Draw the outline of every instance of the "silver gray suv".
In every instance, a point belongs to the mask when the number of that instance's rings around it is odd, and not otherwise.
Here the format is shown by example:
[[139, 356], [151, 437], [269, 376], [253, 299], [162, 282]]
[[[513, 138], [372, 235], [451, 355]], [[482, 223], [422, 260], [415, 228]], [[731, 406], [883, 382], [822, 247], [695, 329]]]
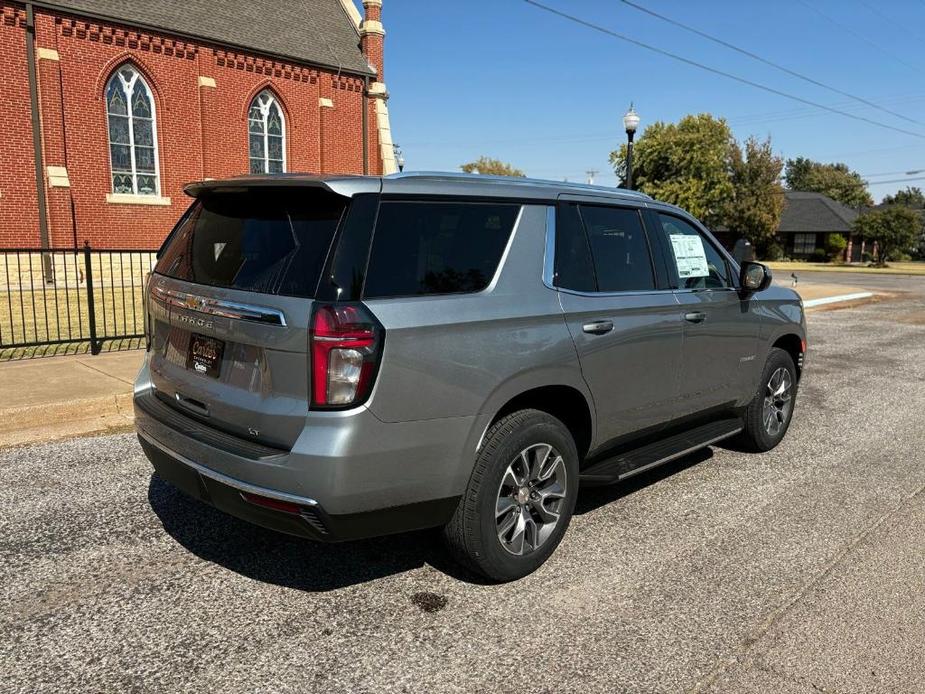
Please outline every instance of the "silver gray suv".
[[790, 423], [806, 345], [802, 303], [792, 290], [771, 285], [769, 269], [757, 263], [736, 264], [704, 227], [684, 211], [641, 194], [613, 189], [521, 179], [445, 174], [403, 174], [384, 177], [265, 176], [203, 181], [185, 189], [195, 200], [167, 239], [146, 288], [148, 354], [135, 386], [134, 404], [139, 441], [160, 477], [224, 512], [273, 529], [322, 541], [344, 540], [438, 526], [459, 561], [495, 581], [513, 580], [537, 569], [553, 552], [569, 524], [580, 485], [612, 484], [699, 448], [734, 437], [750, 450], [767, 451], [780, 442]]

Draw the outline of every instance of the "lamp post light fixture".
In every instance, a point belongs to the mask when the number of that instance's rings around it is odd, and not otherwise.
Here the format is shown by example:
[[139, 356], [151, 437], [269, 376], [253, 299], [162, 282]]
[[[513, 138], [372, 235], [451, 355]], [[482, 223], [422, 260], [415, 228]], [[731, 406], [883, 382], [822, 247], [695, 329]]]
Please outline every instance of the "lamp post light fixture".
[[632, 164], [633, 144], [634, 136], [640, 121], [640, 117], [636, 112], [631, 101], [629, 109], [623, 117], [623, 123], [628, 140], [626, 162], [626, 179], [625, 181], [626, 189], [633, 190]]
[[393, 144], [393, 150], [396, 162], [400, 172], [402, 172], [404, 167], [405, 161], [401, 148], [398, 144]]

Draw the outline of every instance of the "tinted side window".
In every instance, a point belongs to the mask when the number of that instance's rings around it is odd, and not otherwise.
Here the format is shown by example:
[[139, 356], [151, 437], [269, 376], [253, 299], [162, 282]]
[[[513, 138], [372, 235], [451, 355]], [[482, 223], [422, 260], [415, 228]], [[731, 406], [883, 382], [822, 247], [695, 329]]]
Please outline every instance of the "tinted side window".
[[581, 205], [581, 212], [592, 254], [599, 292], [652, 290], [656, 287], [648, 244], [638, 211], [624, 208]]
[[291, 192], [263, 190], [262, 191], [209, 194], [199, 200], [172, 234], [156, 266], [156, 272], [178, 279], [206, 285], [258, 292], [310, 297], [314, 295], [320, 272], [347, 199], [329, 193], [301, 190]]
[[659, 214], [659, 220], [667, 239], [667, 246], [674, 264], [673, 269], [678, 288], [697, 289], [722, 288], [732, 286], [727, 265], [723, 256], [699, 231], [687, 222], [671, 215]]
[[367, 272], [364, 294], [366, 298], [383, 298], [401, 296], [475, 292], [484, 289], [493, 277], [512, 231], [519, 209], [517, 204], [500, 204], [384, 201], [380, 206]]
[[593, 292], [597, 289], [588, 243], [578, 211], [577, 204], [561, 203], [557, 208], [555, 262], [556, 286], [577, 291]]

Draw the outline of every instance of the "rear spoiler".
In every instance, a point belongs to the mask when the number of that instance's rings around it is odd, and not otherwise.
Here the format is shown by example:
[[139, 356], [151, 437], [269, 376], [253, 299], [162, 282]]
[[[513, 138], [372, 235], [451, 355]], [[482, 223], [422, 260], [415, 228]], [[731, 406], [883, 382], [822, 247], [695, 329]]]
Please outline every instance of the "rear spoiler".
[[348, 198], [360, 193], [381, 193], [382, 183], [381, 177], [359, 176], [316, 176], [305, 174], [279, 174], [277, 175], [260, 175], [244, 176], [225, 179], [207, 179], [190, 183], [184, 187], [184, 191], [188, 196], [196, 198], [213, 193], [241, 193], [256, 189], [305, 188], [320, 189]]

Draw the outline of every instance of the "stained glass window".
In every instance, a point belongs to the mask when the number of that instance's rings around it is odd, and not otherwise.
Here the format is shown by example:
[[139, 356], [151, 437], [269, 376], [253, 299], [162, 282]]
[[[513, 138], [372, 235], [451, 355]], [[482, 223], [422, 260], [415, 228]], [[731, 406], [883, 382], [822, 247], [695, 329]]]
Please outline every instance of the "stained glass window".
[[248, 115], [249, 151], [250, 172], [255, 174], [266, 173], [280, 173], [285, 171], [285, 120], [277, 99], [272, 92], [265, 90], [257, 95], [251, 103]]
[[106, 97], [113, 192], [121, 194], [159, 195], [159, 175], [154, 102], [149, 87], [136, 69], [130, 65], [124, 65], [114, 72], [106, 86]]

